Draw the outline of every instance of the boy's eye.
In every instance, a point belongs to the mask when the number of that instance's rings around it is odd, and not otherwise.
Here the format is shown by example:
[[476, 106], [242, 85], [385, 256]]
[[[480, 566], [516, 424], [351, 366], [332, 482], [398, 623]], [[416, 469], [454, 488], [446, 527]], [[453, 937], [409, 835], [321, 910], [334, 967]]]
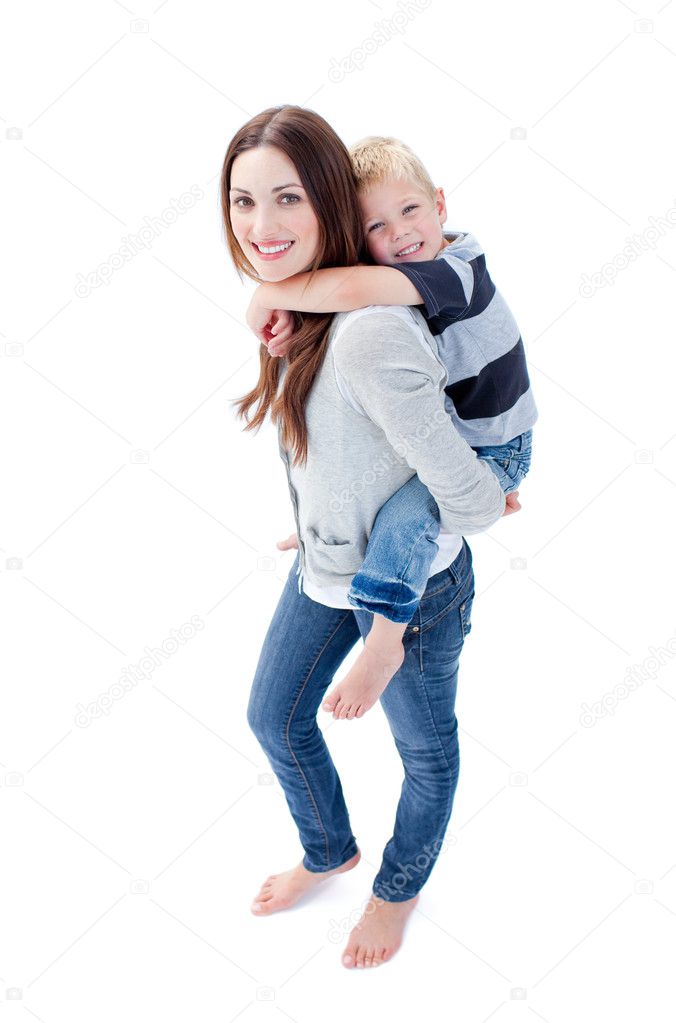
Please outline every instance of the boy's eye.
[[[414, 210], [418, 208], [418, 204], [410, 204], [402, 210], [403, 214], [406, 214], [410, 211]], [[382, 226], [382, 222], [376, 222], [367, 228], [367, 234], [379, 227]]]

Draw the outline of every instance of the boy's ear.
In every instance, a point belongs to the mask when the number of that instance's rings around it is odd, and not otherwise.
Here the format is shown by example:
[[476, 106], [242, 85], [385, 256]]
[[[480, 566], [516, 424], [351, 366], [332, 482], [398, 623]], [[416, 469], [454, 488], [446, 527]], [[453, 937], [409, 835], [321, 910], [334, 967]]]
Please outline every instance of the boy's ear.
[[446, 222], [447, 214], [445, 198], [443, 188], [440, 187], [436, 189], [436, 207], [440, 220], [440, 224], [442, 225]]

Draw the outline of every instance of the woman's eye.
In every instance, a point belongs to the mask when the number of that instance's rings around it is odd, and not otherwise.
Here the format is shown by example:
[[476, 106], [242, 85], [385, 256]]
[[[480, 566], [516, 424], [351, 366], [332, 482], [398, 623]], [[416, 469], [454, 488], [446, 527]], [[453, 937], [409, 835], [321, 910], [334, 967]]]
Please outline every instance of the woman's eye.
[[295, 200], [295, 202], [289, 203], [285, 203], [283, 204], [291, 205], [295, 204], [300, 201], [300, 197], [296, 195], [290, 194], [285, 194], [279, 198], [282, 200], [287, 199]]
[[381, 224], [379, 221], [378, 223], [371, 225], [368, 229], [369, 234], [372, 231], [376, 228], [382, 225]]
[[240, 206], [240, 203], [248, 203], [252, 201], [247, 197], [239, 197], [233, 200], [233, 206]]

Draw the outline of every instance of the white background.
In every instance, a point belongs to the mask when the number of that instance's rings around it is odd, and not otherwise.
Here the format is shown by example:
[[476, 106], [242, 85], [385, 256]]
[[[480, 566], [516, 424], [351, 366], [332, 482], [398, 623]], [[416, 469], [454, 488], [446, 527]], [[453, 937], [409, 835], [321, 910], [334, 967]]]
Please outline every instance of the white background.
[[[676, 3], [633, 0], [390, 4], [353, 0], [328, 8], [310, 2], [225, 5], [166, 0], [160, 6], [99, 2], [5, 4], [0, 57], [3, 257], [0, 322], [2, 695], [0, 714], [1, 892], [0, 996], [5, 1020], [84, 1021], [342, 1019], [376, 1011], [398, 1021], [435, 1013], [464, 1021], [666, 1019], [675, 1009], [667, 974], [676, 953], [676, 834], [673, 790], [676, 711], [673, 524], [676, 507], [673, 297], [676, 271], [673, 101], [676, 78]], [[245, 720], [248, 693], [265, 632], [293, 558], [274, 546], [294, 528], [286, 481], [271, 428], [244, 435], [230, 404], [257, 380], [257, 345], [243, 323], [251, 284], [241, 285], [226, 254], [218, 200], [219, 175], [228, 140], [250, 115], [286, 101], [317, 109], [348, 144], [367, 134], [397, 134], [417, 150], [449, 200], [448, 228], [474, 231], [522, 330], [539, 414], [522, 511], [472, 541], [478, 592], [458, 690], [462, 770], [447, 840], [395, 958], [379, 970], [347, 971], [339, 960], [391, 833], [403, 773], [380, 705], [358, 722], [320, 721], [339, 769], [363, 860], [292, 911], [260, 920], [248, 908], [264, 878], [298, 863], [303, 853], [282, 792]], [[195, 185], [205, 194], [189, 210], [162, 223], [151, 243], [85, 296], [75, 291], [79, 279], [110, 267], [122, 245]], [[196, 614], [204, 625], [97, 718], [77, 717]], [[613, 282], [585, 291], [582, 282], [601, 271]], [[622, 258], [630, 237], [638, 255]]]

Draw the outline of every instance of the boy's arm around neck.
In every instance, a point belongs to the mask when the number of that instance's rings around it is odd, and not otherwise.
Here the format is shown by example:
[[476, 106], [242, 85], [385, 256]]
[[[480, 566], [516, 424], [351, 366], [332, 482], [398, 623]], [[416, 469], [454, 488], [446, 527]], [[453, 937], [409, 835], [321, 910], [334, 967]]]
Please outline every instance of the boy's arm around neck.
[[349, 311], [371, 305], [417, 305], [424, 302], [416, 288], [406, 276], [394, 267], [359, 265], [358, 266], [319, 269], [312, 276], [309, 272], [298, 274], [280, 283], [264, 283], [258, 286], [253, 298], [263, 308], [306, 312], [328, 313]]

